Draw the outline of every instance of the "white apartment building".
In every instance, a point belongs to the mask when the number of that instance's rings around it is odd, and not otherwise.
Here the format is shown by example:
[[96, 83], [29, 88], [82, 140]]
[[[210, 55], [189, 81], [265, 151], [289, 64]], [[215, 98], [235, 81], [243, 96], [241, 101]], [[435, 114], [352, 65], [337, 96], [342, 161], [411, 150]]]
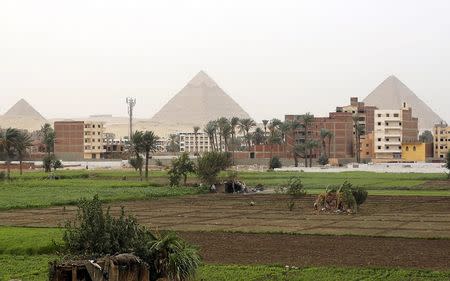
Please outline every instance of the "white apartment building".
[[403, 134], [402, 132], [403, 126], [402, 122], [403, 122], [402, 116], [403, 110], [375, 110], [374, 115], [374, 152], [375, 158], [380, 159], [401, 159]]
[[102, 154], [106, 152], [104, 130], [104, 124], [101, 122], [84, 121], [84, 159], [101, 159]]
[[446, 159], [450, 146], [450, 126], [449, 126], [444, 122], [440, 124], [436, 124], [434, 127], [434, 158], [439, 159]]
[[198, 132], [197, 135], [197, 144], [196, 142], [195, 133], [193, 132], [183, 132], [178, 134], [179, 135], [180, 145], [180, 152], [196, 153], [197, 152], [199, 153], [212, 151], [212, 146], [210, 142], [209, 136], [206, 133], [202, 132]]

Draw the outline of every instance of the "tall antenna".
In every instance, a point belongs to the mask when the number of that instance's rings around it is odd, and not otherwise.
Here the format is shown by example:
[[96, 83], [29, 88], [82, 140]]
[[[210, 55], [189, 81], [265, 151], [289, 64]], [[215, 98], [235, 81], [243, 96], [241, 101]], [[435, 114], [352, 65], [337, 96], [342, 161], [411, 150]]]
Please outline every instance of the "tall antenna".
[[129, 123], [129, 140], [130, 142], [133, 134], [132, 121], [133, 123], [133, 111], [136, 104], [136, 98], [131, 97], [127, 97], [126, 100], [126, 102], [128, 107]]

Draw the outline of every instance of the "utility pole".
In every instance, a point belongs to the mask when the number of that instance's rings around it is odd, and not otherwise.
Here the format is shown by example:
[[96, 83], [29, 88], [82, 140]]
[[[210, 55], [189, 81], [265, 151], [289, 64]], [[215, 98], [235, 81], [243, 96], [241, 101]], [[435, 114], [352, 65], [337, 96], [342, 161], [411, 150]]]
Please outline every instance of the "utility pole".
[[131, 97], [127, 97], [126, 100], [127, 106], [128, 106], [129, 124], [129, 142], [131, 142], [131, 140], [133, 133], [132, 123], [133, 121], [133, 111], [136, 104], [136, 98]]

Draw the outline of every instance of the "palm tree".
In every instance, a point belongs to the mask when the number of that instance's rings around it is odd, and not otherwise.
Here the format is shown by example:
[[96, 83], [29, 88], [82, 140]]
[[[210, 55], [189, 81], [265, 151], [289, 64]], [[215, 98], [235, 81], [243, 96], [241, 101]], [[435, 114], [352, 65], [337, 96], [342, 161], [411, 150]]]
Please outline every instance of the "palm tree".
[[49, 157], [54, 150], [54, 145], [56, 136], [54, 130], [49, 123], [47, 123], [42, 126], [40, 131], [39, 134], [40, 134], [42, 143], [45, 145], [46, 152]]
[[312, 167], [312, 158], [313, 150], [319, 147], [319, 143], [315, 140], [307, 140], [309, 141], [305, 143], [307, 151], [308, 151], [309, 163], [309, 167]]
[[7, 171], [7, 178], [10, 179], [10, 166], [11, 158], [14, 157], [20, 133], [20, 131], [14, 128], [9, 128], [1, 131], [0, 136], [0, 152], [5, 155], [5, 160]]
[[232, 132], [232, 128], [230, 122], [225, 122], [221, 130], [223, 139], [224, 139], [225, 151], [228, 152], [229, 150], [229, 140]]
[[198, 133], [200, 129], [200, 127], [198, 126], [194, 126], [193, 128], [194, 132], [195, 144], [195, 155], [198, 155]]
[[157, 142], [159, 139], [159, 137], [155, 135], [153, 131], [145, 131], [142, 136], [141, 145], [142, 150], [145, 154], [145, 177], [147, 181], [148, 179], [148, 170], [150, 154], [152, 151], [152, 153], [156, 151], [157, 149]]
[[328, 156], [330, 159], [331, 155], [331, 142], [334, 136], [334, 133], [331, 131], [329, 131], [328, 136]]
[[[304, 143], [307, 144], [309, 140], [308, 138], [309, 136], [309, 129], [312, 124], [314, 121], [314, 116], [309, 113], [305, 113], [301, 118], [302, 120], [302, 124], [304, 131]], [[307, 161], [309, 156], [310, 155], [306, 155], [305, 160], [305, 167], [309, 166]]]
[[238, 126], [239, 126], [240, 132], [244, 134], [244, 137], [247, 141], [247, 145], [248, 151], [250, 151], [251, 143], [251, 138], [249, 133], [252, 128], [256, 126], [256, 124], [254, 120], [250, 118], [244, 118], [246, 119], [241, 119]]
[[168, 144], [166, 148], [168, 152], [173, 152], [171, 153], [175, 154], [180, 151], [179, 136], [180, 135], [174, 134], [170, 134], [168, 140]]
[[20, 175], [24, 174], [23, 173], [22, 165], [23, 159], [28, 149], [33, 146], [33, 143], [30, 135], [27, 133], [23, 131], [19, 131], [19, 134], [17, 139], [16, 148], [18, 158], [19, 162], [20, 171]]
[[[262, 120], [264, 127], [264, 136], [268, 137], [267, 136], [267, 126], [269, 122], [269, 120]], [[267, 142], [267, 137], [266, 140]]]
[[260, 128], [258, 127], [253, 134], [253, 142], [257, 145], [264, 144], [266, 139], [264, 131]]
[[354, 137], [355, 143], [355, 155], [357, 163], [360, 163], [360, 149], [361, 151], [360, 145], [361, 137], [364, 133], [364, 127], [363, 125], [359, 123], [359, 116], [356, 114], [354, 114], [352, 118], [353, 119], [354, 129], [355, 139]]
[[137, 131], [133, 134], [132, 134], [130, 142], [130, 151], [135, 154], [135, 157], [136, 161], [140, 161], [141, 164], [139, 166], [138, 164], [139, 173], [142, 181], [143, 172], [142, 174], [142, 161], [141, 153], [143, 152], [142, 149], [143, 134], [145, 134], [141, 131]]
[[169, 232], [162, 235], [157, 234], [154, 240], [147, 245], [149, 247], [151, 255], [154, 257], [154, 266], [156, 270], [158, 280], [167, 280], [186, 281], [192, 278], [200, 264], [201, 260], [197, 249], [191, 246], [173, 232]]
[[204, 128], [204, 132], [208, 135], [210, 141], [210, 145], [213, 151], [214, 149], [215, 151], [215, 144], [214, 137], [216, 129], [215, 125], [213, 121], [211, 121], [207, 123]]
[[303, 143], [299, 143], [301, 144], [295, 144], [293, 148], [294, 162], [295, 167], [298, 167], [298, 157], [302, 158], [307, 159], [307, 149], [305, 144]]
[[[230, 133], [231, 128], [227, 128], [230, 127], [231, 127], [230, 122], [227, 118], [223, 117], [222, 117], [217, 120], [217, 125], [219, 137], [219, 147], [221, 152], [223, 147], [222, 142], [222, 140], [223, 138], [226, 143], [225, 138], [228, 138]], [[225, 130], [228, 135], [226, 136], [224, 133]], [[226, 144], [225, 145], [226, 147]]]
[[235, 150], [236, 136], [236, 129], [239, 123], [239, 120], [241, 120], [237, 117], [233, 117], [230, 119], [231, 135], [232, 150], [233, 160], [233, 165], [234, 163], [234, 154]]

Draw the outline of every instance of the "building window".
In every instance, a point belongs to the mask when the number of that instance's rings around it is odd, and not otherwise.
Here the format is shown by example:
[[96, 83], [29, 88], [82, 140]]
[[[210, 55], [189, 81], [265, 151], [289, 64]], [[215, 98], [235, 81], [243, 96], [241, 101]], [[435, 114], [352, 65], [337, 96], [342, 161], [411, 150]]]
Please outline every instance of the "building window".
[[413, 148], [413, 151], [416, 151], [417, 150], [415, 145]]
[[378, 117], [381, 117], [383, 115], [379, 114], [378, 113]]
[[386, 117], [390, 117], [390, 116], [389, 112], [387, 115], [386, 113]]
[[380, 143], [382, 139], [380, 138], [378, 138], [378, 140]]
[[381, 122], [378, 122], [378, 126], [381, 126]]
[[399, 117], [399, 115], [400, 114], [396, 113], [395, 112], [394, 117]]
[[380, 151], [382, 147], [380, 146], [378, 146], [378, 148]]
[[407, 146], [405, 150], [408, 151], [409, 151], [409, 147]]

